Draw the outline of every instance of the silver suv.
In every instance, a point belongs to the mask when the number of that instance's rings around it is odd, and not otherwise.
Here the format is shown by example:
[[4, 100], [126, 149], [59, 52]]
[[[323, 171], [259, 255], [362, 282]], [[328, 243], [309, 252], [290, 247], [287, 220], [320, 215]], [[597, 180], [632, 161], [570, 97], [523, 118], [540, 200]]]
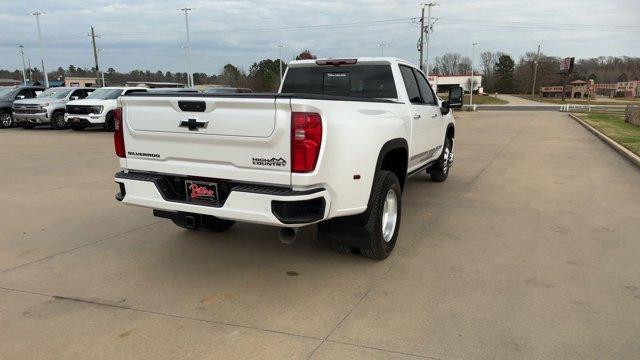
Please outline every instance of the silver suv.
[[12, 109], [14, 120], [21, 127], [27, 129], [33, 128], [38, 125], [49, 124], [52, 129], [64, 129], [68, 126], [65, 117], [65, 111], [66, 103], [72, 100], [84, 99], [95, 89], [91, 88], [65, 87], [57, 87], [48, 89], [39, 94], [36, 98], [24, 100], [14, 101]]

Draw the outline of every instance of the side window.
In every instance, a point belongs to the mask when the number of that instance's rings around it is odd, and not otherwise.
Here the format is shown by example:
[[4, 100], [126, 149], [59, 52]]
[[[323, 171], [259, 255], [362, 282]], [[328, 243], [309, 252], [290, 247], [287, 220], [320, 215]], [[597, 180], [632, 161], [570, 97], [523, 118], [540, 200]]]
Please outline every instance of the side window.
[[22, 96], [26, 99], [35, 97], [34, 96], [33, 91], [30, 89], [22, 89], [16, 95], [16, 99], [18, 99], [18, 97]]
[[405, 86], [409, 99], [412, 104], [420, 104], [423, 102], [421, 97], [418, 85], [415, 77], [411, 68], [406, 66], [400, 66], [400, 68]]
[[422, 73], [415, 69], [413, 70], [417, 79], [418, 84], [423, 101], [424, 99], [424, 104], [432, 105], [436, 105], [437, 103], [431, 87], [426, 79]]
[[147, 90], [139, 89], [134, 89], [132, 90], [128, 90], [123, 94], [126, 95], [133, 93], [146, 92], [147, 92]]
[[79, 98], [77, 99], [82, 99], [86, 97], [82, 90], [78, 89], [80, 90], [74, 90], [70, 96], [70, 98], [75, 97]]
[[90, 95], [94, 90], [95, 89], [83, 89], [84, 95], [84, 97], [86, 97]]

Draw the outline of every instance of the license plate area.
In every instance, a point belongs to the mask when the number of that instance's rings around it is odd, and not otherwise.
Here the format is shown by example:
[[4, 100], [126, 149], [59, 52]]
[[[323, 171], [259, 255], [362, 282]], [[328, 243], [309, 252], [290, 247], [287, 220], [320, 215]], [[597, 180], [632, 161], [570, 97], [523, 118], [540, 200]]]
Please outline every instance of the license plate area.
[[201, 181], [197, 180], [190, 180], [188, 179], [184, 181], [184, 186], [186, 198], [186, 201], [193, 202], [197, 202], [218, 203], [220, 199], [218, 189], [218, 184], [214, 182]]

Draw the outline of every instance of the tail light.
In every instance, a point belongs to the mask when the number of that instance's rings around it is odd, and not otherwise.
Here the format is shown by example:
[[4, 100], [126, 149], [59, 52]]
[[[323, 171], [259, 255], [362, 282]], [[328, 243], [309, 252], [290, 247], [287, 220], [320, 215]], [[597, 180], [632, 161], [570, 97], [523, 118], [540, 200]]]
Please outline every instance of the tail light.
[[125, 147], [123, 132], [122, 111], [122, 108], [118, 107], [113, 110], [115, 130], [114, 135], [114, 142], [115, 152], [118, 157], [122, 158], [126, 158], [126, 154]]
[[322, 124], [321, 117], [318, 113], [298, 112], [292, 112], [292, 119], [291, 142], [291, 172], [300, 173], [310, 172], [314, 170], [318, 159], [322, 138]]

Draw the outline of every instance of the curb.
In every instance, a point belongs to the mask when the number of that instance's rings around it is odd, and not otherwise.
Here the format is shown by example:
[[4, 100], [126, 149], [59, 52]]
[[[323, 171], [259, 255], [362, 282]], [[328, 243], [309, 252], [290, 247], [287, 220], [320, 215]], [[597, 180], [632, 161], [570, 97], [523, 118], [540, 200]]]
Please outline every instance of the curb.
[[588, 130], [595, 135], [621, 155], [631, 162], [640, 168], [640, 157], [636, 155], [604, 134], [587, 123], [578, 117], [570, 113], [569, 116], [571, 117]]

